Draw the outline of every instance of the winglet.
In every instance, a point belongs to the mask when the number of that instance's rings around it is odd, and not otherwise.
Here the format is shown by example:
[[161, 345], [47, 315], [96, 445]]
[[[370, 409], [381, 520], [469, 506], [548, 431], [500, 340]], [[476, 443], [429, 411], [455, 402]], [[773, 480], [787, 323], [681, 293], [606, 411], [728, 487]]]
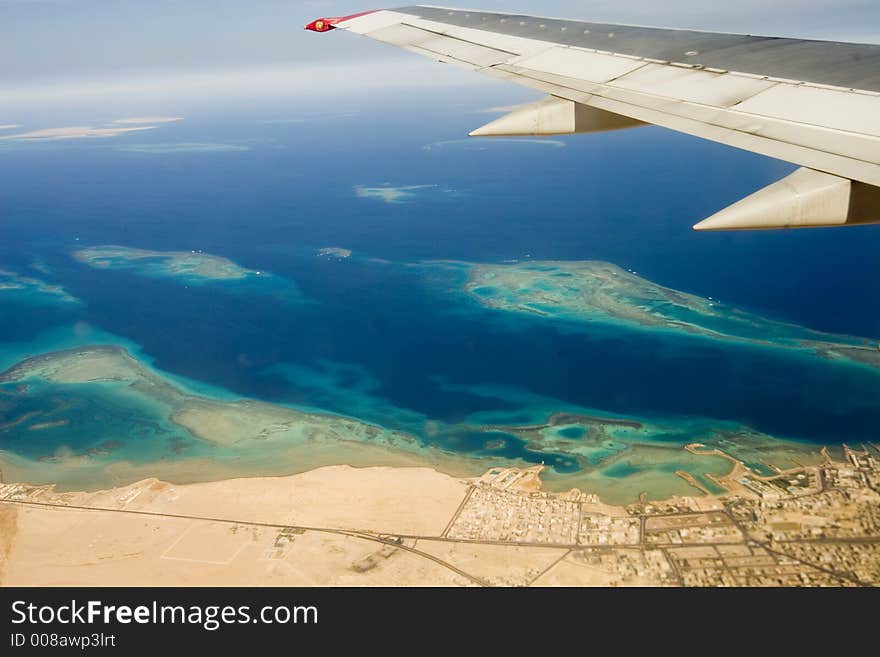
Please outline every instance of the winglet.
[[336, 29], [337, 24], [374, 13], [379, 10], [372, 10], [346, 16], [326, 18], [320, 18], [306, 25], [304, 29], [307, 30], [321, 33]]

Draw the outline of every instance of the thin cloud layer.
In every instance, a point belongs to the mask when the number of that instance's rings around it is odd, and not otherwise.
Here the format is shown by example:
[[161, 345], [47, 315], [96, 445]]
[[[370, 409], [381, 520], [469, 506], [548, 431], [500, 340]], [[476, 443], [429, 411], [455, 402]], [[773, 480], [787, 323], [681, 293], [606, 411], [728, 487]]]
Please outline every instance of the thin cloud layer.
[[239, 144], [181, 142], [179, 143], [139, 144], [133, 144], [120, 147], [118, 150], [128, 152], [161, 155], [189, 154], [198, 153], [222, 153], [245, 152], [251, 150], [249, 146]]
[[149, 126], [122, 128], [100, 128], [76, 126], [70, 127], [50, 128], [15, 134], [0, 137], [0, 140], [21, 141], [52, 141], [70, 139], [93, 138], [107, 138], [116, 137], [129, 132], [142, 131], [154, 129], [155, 126]]
[[17, 87], [0, 84], [0, 105], [8, 107], [27, 107], [81, 101], [93, 102], [122, 101], [142, 104], [153, 103], [158, 95], [170, 103], [196, 99], [202, 102], [270, 97], [283, 98], [323, 97], [379, 89], [412, 89], [486, 85], [486, 78], [449, 67], [437, 67], [427, 60], [414, 56], [401, 59], [377, 59], [367, 68], [356, 62], [339, 62], [267, 68], [204, 72], [183, 72], [168, 75], [49, 84], [39, 84]]
[[566, 142], [560, 140], [544, 138], [516, 138], [485, 137], [439, 141], [424, 145], [422, 150], [429, 151], [444, 149], [483, 150], [496, 146], [538, 146], [554, 148], [567, 148]]
[[515, 104], [503, 106], [495, 106], [479, 110], [479, 113], [490, 114], [504, 114], [513, 112], [526, 107], [530, 104], [527, 103], [522, 103], [518, 104]]
[[114, 124], [126, 125], [149, 124], [159, 124], [183, 121], [184, 117], [173, 117], [151, 116], [149, 117], [135, 117], [119, 119], [113, 121]]

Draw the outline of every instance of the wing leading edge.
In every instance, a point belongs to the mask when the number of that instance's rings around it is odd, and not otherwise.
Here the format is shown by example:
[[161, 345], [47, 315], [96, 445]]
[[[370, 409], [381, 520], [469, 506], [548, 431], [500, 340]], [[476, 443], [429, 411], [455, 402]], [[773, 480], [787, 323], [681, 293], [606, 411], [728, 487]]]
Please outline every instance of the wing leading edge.
[[439, 60], [548, 93], [548, 99], [519, 109], [470, 133], [474, 136], [566, 134], [610, 130], [653, 124], [798, 164], [802, 169], [694, 226], [699, 230], [718, 230], [829, 226], [880, 222], [880, 46], [636, 27], [432, 7], [414, 6], [317, 20], [305, 28], [319, 32], [342, 28]]

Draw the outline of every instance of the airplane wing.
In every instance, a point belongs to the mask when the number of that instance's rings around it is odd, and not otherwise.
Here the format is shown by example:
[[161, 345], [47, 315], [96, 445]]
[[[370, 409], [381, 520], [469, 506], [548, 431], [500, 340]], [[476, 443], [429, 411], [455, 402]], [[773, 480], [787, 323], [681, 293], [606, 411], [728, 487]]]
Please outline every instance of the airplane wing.
[[594, 132], [653, 124], [798, 164], [798, 171], [694, 226], [697, 230], [712, 230], [831, 226], [880, 222], [880, 46], [628, 26], [423, 6], [411, 6], [315, 21], [305, 28], [319, 33], [341, 28], [439, 60], [548, 93], [548, 98], [519, 109], [470, 133], [474, 136], [544, 135]]

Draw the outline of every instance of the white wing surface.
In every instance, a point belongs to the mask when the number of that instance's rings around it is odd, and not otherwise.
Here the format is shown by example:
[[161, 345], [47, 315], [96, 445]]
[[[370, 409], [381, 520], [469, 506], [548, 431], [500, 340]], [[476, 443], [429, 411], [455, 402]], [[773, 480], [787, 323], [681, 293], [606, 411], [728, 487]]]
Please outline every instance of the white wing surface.
[[429, 57], [545, 92], [549, 97], [475, 130], [473, 136], [543, 135], [592, 132], [653, 124], [801, 165], [794, 174], [694, 226], [701, 230], [803, 227], [880, 223], [880, 46], [626, 26], [424, 6], [413, 6], [315, 21], [306, 28], [320, 33], [340, 27]]

